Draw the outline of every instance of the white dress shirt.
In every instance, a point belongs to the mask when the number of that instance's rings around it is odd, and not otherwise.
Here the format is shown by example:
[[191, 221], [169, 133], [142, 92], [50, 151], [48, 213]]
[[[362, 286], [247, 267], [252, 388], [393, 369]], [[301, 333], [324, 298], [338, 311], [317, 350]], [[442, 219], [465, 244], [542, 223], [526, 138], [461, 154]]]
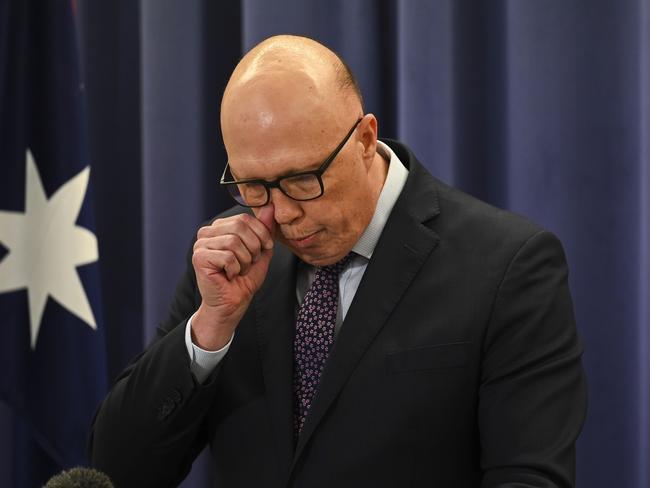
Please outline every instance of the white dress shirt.
[[[389, 163], [388, 173], [378, 200], [372, 219], [352, 250], [356, 254], [348, 263], [339, 276], [339, 304], [335, 329], [336, 338], [354, 297], [373, 252], [390, 214], [404, 186], [409, 172], [393, 151], [385, 144], [378, 140], [378, 151]], [[185, 333], [185, 340], [188, 353], [191, 359], [191, 369], [198, 382], [203, 382], [226, 354], [232, 342], [234, 335], [224, 347], [216, 351], [209, 351], [202, 349], [193, 343], [191, 337], [191, 327], [192, 317], [187, 322]], [[305, 294], [315, 279], [315, 267], [301, 262], [298, 267], [296, 289], [298, 304], [302, 303]]]

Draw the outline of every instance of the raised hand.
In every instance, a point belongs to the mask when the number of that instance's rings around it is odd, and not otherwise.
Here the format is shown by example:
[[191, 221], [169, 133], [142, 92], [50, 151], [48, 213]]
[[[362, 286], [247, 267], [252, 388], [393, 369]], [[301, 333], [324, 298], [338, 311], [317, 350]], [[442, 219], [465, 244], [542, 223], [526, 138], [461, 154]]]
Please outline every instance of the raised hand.
[[205, 350], [217, 350], [227, 344], [255, 294], [265, 279], [273, 252], [273, 237], [275, 228], [273, 204], [261, 208], [257, 218], [248, 214], [242, 214], [214, 221], [211, 225], [199, 229], [194, 247], [192, 260], [202, 301], [199, 309], [192, 320], [192, 334], [194, 343]]

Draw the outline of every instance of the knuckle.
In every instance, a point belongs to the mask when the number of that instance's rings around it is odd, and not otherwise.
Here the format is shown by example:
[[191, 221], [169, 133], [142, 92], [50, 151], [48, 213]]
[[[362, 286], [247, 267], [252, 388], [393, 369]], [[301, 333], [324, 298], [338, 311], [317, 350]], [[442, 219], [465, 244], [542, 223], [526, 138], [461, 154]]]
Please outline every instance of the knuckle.
[[205, 238], [201, 237], [198, 237], [193, 246], [193, 250], [196, 254], [197, 251], [205, 246]]
[[197, 241], [201, 239], [206, 236], [208, 229], [208, 227], [201, 227], [197, 232]]
[[223, 219], [216, 219], [212, 222], [210, 226], [206, 227], [207, 231], [208, 231], [210, 236], [218, 235], [223, 232], [223, 227], [227, 225], [230, 219], [228, 217]]
[[253, 249], [250, 249], [256, 253], [260, 252], [262, 248], [262, 243], [259, 237], [253, 241]]
[[237, 246], [239, 242], [239, 238], [236, 236], [232, 234], [228, 234], [228, 235], [224, 237], [225, 243], [229, 248], [233, 248]]
[[201, 248], [199, 249], [195, 249], [192, 256], [192, 263], [194, 267], [197, 267], [201, 265], [201, 264], [204, 260], [204, 254], [205, 250]]
[[252, 221], [250, 215], [246, 214], [239, 214], [237, 219], [235, 223], [236, 228], [241, 231], [245, 230], [250, 229]]
[[239, 220], [234, 223], [233, 227], [233, 231], [238, 234], [242, 234], [249, 226], [243, 222]]

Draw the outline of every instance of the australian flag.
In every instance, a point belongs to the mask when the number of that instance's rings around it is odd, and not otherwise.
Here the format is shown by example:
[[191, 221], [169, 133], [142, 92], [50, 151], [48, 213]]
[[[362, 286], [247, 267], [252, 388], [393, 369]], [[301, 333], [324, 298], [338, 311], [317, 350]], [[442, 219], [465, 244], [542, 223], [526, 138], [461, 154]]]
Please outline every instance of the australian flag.
[[94, 227], [90, 178], [92, 167], [87, 151], [82, 78], [80, 74], [74, 4], [69, 0], [0, 0], [0, 397], [2, 414], [12, 420], [0, 422], [3, 465], [11, 458], [11, 484], [16, 487], [39, 487], [53, 474], [65, 468], [86, 464], [86, 442], [93, 413], [106, 391], [105, 347], [100, 301], [98, 244]]

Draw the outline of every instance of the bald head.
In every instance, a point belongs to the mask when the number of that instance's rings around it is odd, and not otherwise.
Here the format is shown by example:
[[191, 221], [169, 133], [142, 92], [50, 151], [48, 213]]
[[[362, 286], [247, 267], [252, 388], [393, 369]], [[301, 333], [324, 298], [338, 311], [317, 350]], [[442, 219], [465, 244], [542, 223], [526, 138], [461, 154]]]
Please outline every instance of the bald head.
[[235, 69], [226, 90], [250, 79], [262, 73], [266, 70], [284, 70], [288, 71], [295, 69], [307, 71], [316, 77], [338, 89], [343, 97], [349, 96], [357, 98], [358, 102], [362, 105], [362, 96], [357, 82], [347, 64], [335, 53], [327, 47], [312, 39], [305, 37], [290, 35], [278, 35], [267, 39], [252, 48], [242, 59]]
[[[228, 83], [222, 100], [221, 119], [224, 142], [229, 152], [239, 147], [251, 147], [249, 136], [255, 134], [261, 137], [269, 136], [276, 141], [293, 141], [298, 130], [316, 146], [320, 144], [331, 144], [331, 137], [350, 125], [363, 111], [361, 98], [355, 81], [345, 64], [335, 53], [316, 41], [303, 37], [284, 35], [270, 38], [257, 45], [245, 55], [235, 69]], [[243, 159], [251, 156], [244, 154]]]

